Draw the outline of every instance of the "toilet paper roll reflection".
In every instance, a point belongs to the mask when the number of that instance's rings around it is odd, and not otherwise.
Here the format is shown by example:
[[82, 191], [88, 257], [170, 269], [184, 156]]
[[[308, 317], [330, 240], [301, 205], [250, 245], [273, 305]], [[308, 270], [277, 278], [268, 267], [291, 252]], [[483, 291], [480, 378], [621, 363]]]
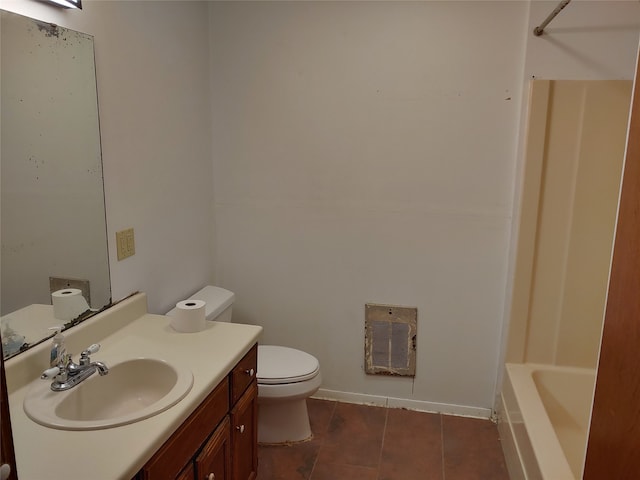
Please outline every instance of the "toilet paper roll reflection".
[[199, 300], [184, 300], [176, 304], [176, 308], [172, 315], [170, 324], [175, 331], [190, 333], [204, 330], [206, 323], [206, 319], [205, 312], [206, 302]]
[[73, 320], [90, 308], [80, 289], [70, 288], [54, 291], [51, 295], [53, 308], [54, 318], [67, 321]]

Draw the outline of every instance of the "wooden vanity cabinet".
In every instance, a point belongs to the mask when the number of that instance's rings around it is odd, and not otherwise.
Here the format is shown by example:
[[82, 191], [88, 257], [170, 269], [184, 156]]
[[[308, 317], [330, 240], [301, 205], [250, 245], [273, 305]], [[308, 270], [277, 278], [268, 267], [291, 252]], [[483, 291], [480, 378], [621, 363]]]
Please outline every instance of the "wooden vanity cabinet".
[[217, 386], [144, 466], [135, 478], [139, 480], [253, 480], [257, 477], [257, 385], [255, 373], [257, 366], [257, 345], [254, 345], [223, 381]]

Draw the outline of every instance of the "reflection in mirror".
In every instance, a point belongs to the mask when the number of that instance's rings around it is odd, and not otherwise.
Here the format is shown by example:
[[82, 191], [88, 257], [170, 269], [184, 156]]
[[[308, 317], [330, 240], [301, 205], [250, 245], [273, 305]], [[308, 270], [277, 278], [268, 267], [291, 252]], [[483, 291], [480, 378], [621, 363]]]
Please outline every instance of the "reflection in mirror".
[[0, 216], [1, 258], [0, 309], [4, 358], [9, 357], [51, 336], [50, 327], [58, 325], [70, 326], [110, 305], [111, 300], [93, 42], [91, 36], [1, 10], [1, 109]]

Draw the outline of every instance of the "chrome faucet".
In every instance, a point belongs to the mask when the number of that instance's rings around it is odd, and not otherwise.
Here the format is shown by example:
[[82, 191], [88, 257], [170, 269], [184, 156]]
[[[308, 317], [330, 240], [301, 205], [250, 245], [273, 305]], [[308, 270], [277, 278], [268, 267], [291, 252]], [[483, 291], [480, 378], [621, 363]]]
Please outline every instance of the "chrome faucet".
[[65, 354], [57, 366], [51, 368], [44, 371], [40, 378], [43, 379], [53, 379], [51, 386], [51, 390], [56, 391], [64, 391], [72, 388], [88, 378], [97, 371], [100, 376], [108, 375], [109, 369], [103, 362], [91, 362], [89, 355], [97, 352], [100, 348], [100, 344], [93, 344], [80, 354], [80, 358], [78, 364], [74, 363], [70, 354]]

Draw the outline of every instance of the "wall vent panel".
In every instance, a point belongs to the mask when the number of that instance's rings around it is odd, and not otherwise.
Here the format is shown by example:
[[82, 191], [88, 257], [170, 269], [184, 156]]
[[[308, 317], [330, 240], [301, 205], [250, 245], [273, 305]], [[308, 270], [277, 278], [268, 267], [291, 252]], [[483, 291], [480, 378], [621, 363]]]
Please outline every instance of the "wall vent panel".
[[365, 304], [365, 370], [367, 374], [376, 374], [406, 376], [415, 376], [416, 356], [417, 308], [389, 305]]

